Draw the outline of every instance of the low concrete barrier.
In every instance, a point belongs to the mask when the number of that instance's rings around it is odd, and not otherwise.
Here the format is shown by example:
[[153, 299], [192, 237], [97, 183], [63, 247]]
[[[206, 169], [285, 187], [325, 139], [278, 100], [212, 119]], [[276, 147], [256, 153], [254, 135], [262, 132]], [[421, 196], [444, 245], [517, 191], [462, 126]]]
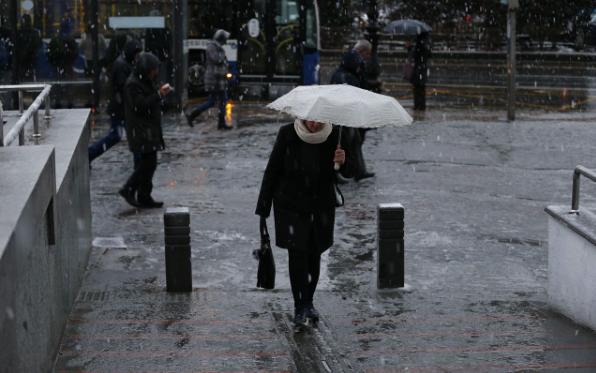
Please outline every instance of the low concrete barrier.
[[57, 352], [60, 340], [83, 278], [91, 248], [91, 213], [87, 149], [90, 135], [89, 122], [89, 110], [64, 110], [55, 112], [49, 127], [44, 130], [43, 145], [0, 148], [0, 242], [0, 372], [49, 372]]
[[574, 194], [572, 206], [549, 206], [544, 210], [549, 214], [548, 281], [549, 302], [555, 310], [579, 323], [584, 325], [596, 331], [596, 272], [594, 268], [596, 264], [596, 214], [584, 209], [579, 210], [579, 171], [587, 169], [577, 167], [574, 178]]

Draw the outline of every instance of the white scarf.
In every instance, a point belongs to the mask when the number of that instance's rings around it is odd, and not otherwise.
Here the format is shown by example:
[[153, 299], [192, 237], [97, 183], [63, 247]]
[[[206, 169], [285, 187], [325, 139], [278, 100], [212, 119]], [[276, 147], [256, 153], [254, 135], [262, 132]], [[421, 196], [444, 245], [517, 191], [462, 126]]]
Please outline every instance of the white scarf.
[[319, 144], [325, 142], [331, 133], [332, 131], [332, 125], [326, 122], [323, 127], [319, 132], [313, 133], [308, 129], [303, 120], [296, 118], [294, 123], [294, 127], [297, 134], [304, 142], [311, 144]]

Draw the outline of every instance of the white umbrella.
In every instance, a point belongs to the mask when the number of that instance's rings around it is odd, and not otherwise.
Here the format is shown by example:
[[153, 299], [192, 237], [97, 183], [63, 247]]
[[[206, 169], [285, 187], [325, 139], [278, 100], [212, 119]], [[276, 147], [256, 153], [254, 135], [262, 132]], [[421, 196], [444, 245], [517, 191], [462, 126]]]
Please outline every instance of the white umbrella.
[[[300, 119], [356, 128], [400, 127], [410, 125], [413, 119], [397, 101], [392, 97], [378, 94], [345, 84], [341, 85], [324, 85], [300, 86], [267, 105], [268, 108], [283, 112]], [[340, 166], [336, 164], [336, 169]]]
[[399, 103], [392, 97], [378, 94], [345, 84], [341, 85], [323, 85], [301, 86], [295, 88], [290, 92], [267, 105], [268, 108], [283, 112], [300, 119], [357, 128], [367, 128], [398, 127], [410, 125], [413, 119]]

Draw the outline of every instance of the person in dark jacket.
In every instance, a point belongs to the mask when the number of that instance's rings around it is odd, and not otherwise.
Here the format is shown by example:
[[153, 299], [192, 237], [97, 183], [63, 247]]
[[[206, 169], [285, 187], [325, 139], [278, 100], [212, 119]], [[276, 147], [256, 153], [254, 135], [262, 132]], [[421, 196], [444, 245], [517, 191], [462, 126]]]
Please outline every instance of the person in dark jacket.
[[414, 110], [419, 111], [424, 111], [426, 108], [426, 86], [428, 75], [428, 62], [431, 57], [432, 59], [432, 48], [428, 37], [428, 33], [425, 32], [418, 35], [418, 39], [414, 48], [414, 69], [411, 82], [413, 86], [414, 102]]
[[111, 39], [106, 52], [105, 58], [105, 62], [106, 72], [109, 74], [112, 70], [112, 65], [123, 52], [125, 47], [126, 43], [132, 40], [136, 40], [142, 42], [138, 34], [132, 30], [118, 30], [115, 36]]
[[38, 51], [42, 48], [43, 44], [39, 30], [33, 27], [32, 26], [32, 20], [30, 14], [24, 14], [20, 20], [21, 27], [17, 31], [17, 39], [19, 47], [17, 51], [17, 61], [19, 64], [19, 83], [36, 81], [38, 62]]
[[108, 104], [108, 112], [111, 116], [110, 133], [91, 145], [88, 150], [90, 163], [120, 141], [125, 127], [125, 117], [123, 95], [123, 89], [126, 82], [133, 70], [133, 67], [136, 61], [140, 56], [143, 50], [142, 44], [136, 40], [131, 40], [125, 45], [123, 54], [113, 63], [112, 67], [110, 85], [110, 96]]
[[255, 213], [263, 219], [269, 217], [272, 205], [275, 218], [276, 246], [289, 250], [289, 273], [295, 308], [294, 323], [299, 327], [306, 324], [308, 318], [316, 320], [320, 317], [313, 304], [313, 298], [319, 278], [321, 254], [333, 245], [336, 199], [334, 162], [340, 163], [340, 173], [346, 177], [352, 177], [357, 169], [348, 148], [346, 139], [342, 136], [341, 149], [338, 143], [339, 129], [328, 124], [296, 119], [294, 123], [282, 126], [279, 131], [264, 174]]
[[218, 129], [231, 129], [233, 126], [225, 124], [225, 107], [227, 100], [227, 84], [228, 61], [223, 47], [226, 43], [230, 35], [226, 30], [218, 30], [215, 34], [212, 41], [207, 45], [206, 56], [207, 60], [204, 81], [206, 91], [209, 92], [209, 100], [187, 115], [187, 119], [189, 126], [193, 127], [193, 121], [204, 111], [214, 106], [219, 99], [218, 116]]
[[159, 59], [151, 53], [145, 53], [140, 56], [135, 65], [132, 73], [128, 78], [124, 87], [124, 102], [126, 131], [130, 152], [140, 154], [140, 162], [124, 186], [119, 192], [128, 203], [134, 207], [158, 208], [163, 206], [163, 202], [155, 201], [151, 195], [153, 186], [152, 179], [157, 166], [157, 151], [165, 149], [161, 124], [161, 101], [172, 89], [167, 85], [153, 83], [159, 71]]
[[[331, 78], [330, 84], [348, 84], [360, 88], [360, 73], [364, 59], [360, 53], [353, 49], [345, 53], [342, 59], [342, 63]], [[362, 151], [362, 145], [363, 143], [359, 129], [347, 127], [342, 129], [349, 142], [351, 151], [357, 163], [357, 172], [354, 180], [359, 181], [366, 178], [374, 176], [374, 173], [370, 173], [366, 171], [366, 166]], [[338, 178], [338, 182], [343, 183], [342, 179]]]
[[[60, 25], [58, 35], [52, 38], [49, 43], [46, 53], [49, 61], [52, 67], [52, 75], [55, 80], [70, 80], [74, 79], [74, 71], [73, 66], [75, 61], [78, 56], [78, 47], [74, 38], [69, 33], [70, 25], [68, 20], [63, 20]], [[68, 108], [72, 108], [74, 92], [72, 84], [60, 84], [54, 88], [55, 106], [58, 109], [62, 107], [61, 102], [61, 97], [66, 93]]]

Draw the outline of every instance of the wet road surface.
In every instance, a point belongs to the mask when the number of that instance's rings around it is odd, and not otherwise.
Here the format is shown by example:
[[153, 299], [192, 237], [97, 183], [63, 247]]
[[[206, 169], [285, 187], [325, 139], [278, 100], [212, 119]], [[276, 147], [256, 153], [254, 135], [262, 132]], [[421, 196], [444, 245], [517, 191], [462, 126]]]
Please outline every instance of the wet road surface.
[[[259, 244], [258, 219], [254, 212], [261, 179], [279, 125], [288, 121], [255, 104], [229, 106], [229, 119], [237, 128], [228, 132], [216, 131], [216, 111], [191, 130], [178, 115], [168, 114], [164, 124], [167, 149], [161, 153], [154, 181], [154, 198], [165, 201], [167, 207], [186, 206], [191, 210], [193, 293], [165, 293], [163, 209], [137, 210], [126, 205], [117, 192], [132, 170], [132, 158], [124, 141], [95, 161], [91, 172], [94, 246], [85, 279], [67, 328], [53, 372], [455, 372], [566, 371], [586, 373], [596, 371], [596, 334], [550, 311], [547, 302], [547, 216], [543, 209], [550, 204], [570, 204], [572, 172], [577, 164], [596, 169], [593, 159], [596, 125], [588, 113], [520, 112], [516, 124], [503, 121], [504, 112], [432, 110], [409, 128], [369, 131], [363, 150], [370, 169], [378, 173], [375, 178], [342, 186], [347, 205], [337, 210], [335, 246], [323, 257], [321, 278], [314, 302], [323, 316], [317, 326], [297, 334], [291, 329], [292, 307], [286, 252], [274, 249], [277, 271], [276, 290], [256, 290], [256, 263], [249, 254]], [[376, 289], [376, 205], [396, 201], [405, 206], [405, 237], [406, 283], [416, 288], [413, 293]], [[582, 206], [596, 208], [592, 185], [586, 183], [582, 190]], [[109, 131], [107, 117], [96, 121], [92, 136], [95, 140]]]

